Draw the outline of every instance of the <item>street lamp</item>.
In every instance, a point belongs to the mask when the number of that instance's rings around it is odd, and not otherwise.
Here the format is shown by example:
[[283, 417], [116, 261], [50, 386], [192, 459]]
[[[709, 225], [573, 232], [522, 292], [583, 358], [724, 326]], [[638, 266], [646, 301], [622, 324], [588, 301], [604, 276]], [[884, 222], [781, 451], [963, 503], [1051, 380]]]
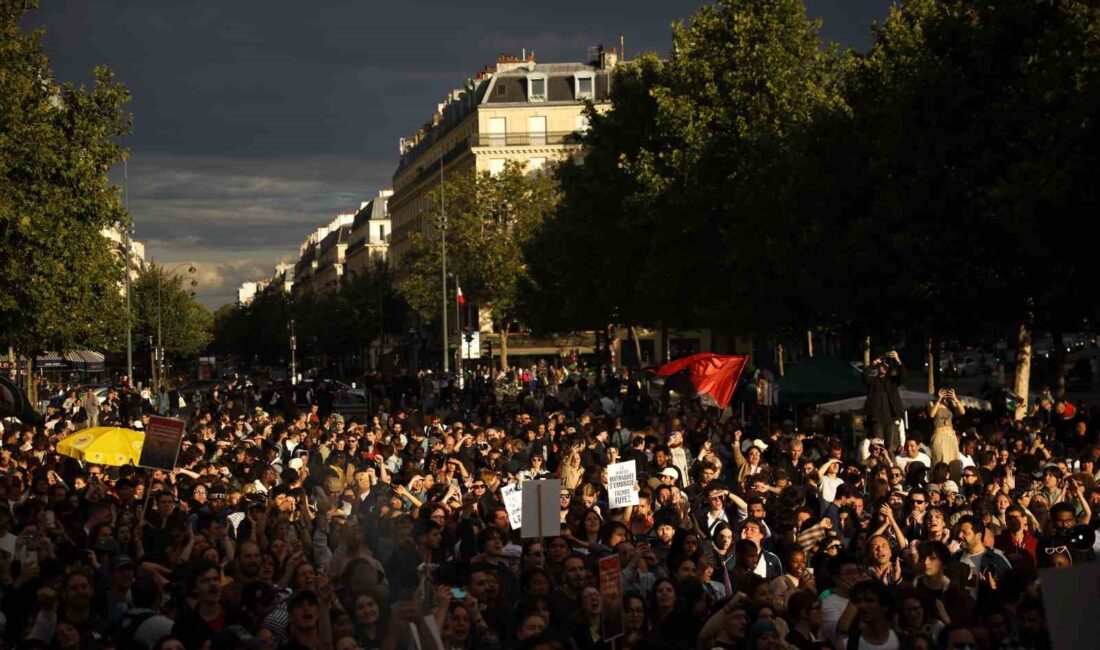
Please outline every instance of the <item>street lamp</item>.
[[296, 377], [296, 336], [295, 323], [294, 319], [290, 319], [288, 326], [290, 334], [291, 359], [290, 366], [291, 374], [290, 381], [292, 385], [295, 385], [297, 380]]
[[442, 371], [445, 375], [449, 370], [449, 361], [448, 356], [449, 352], [448, 335], [447, 300], [446, 242], [447, 219], [445, 209], [445, 191], [443, 171], [443, 155], [440, 159], [440, 191], [441, 195], [440, 210], [441, 251], [442, 309]]
[[[162, 280], [165, 275], [173, 274], [187, 264], [187, 274], [194, 274], [196, 271], [196, 267], [186, 262], [177, 265], [167, 272], [162, 271], [157, 274], [157, 342], [156, 351], [157, 362], [154, 372], [154, 391], [159, 392], [163, 381], [164, 365], [164, 352], [162, 342], [162, 311], [161, 290]], [[197, 286], [197, 282], [193, 277], [190, 281], [191, 288]]]

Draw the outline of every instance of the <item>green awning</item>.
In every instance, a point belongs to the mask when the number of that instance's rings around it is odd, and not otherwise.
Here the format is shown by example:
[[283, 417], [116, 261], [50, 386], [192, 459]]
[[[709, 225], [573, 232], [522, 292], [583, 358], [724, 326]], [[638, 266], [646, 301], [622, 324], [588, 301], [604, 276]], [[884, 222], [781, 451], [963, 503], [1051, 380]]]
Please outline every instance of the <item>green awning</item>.
[[858, 371], [842, 360], [826, 357], [816, 357], [811, 359], [806, 359], [793, 366], [787, 366], [784, 377], [779, 380], [779, 401], [786, 402], [817, 404], [855, 397], [866, 394], [866, 388]]

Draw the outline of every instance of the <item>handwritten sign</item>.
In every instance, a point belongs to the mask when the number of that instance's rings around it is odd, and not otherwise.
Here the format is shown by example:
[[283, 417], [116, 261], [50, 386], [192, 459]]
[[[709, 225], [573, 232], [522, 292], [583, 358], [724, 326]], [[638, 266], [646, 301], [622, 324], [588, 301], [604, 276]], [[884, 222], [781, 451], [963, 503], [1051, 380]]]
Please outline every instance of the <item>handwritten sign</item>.
[[501, 490], [501, 492], [512, 530], [520, 529], [522, 525], [522, 491], [518, 484], [512, 484], [504, 486]]
[[638, 493], [635, 488], [637, 481], [637, 473], [634, 460], [608, 465], [608, 481], [609, 509], [616, 509], [639, 504]]
[[138, 463], [142, 467], [172, 471], [175, 466], [184, 433], [185, 425], [183, 421], [175, 419], [156, 416], [151, 416], [145, 431], [145, 438]]

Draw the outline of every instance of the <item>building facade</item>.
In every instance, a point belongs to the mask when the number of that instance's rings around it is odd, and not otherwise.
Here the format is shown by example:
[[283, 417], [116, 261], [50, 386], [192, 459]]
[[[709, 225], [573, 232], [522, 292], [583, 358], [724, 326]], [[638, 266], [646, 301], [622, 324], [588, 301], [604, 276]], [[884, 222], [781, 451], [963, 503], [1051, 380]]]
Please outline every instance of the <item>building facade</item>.
[[386, 261], [388, 255], [389, 241], [392, 234], [391, 221], [388, 209], [388, 202], [393, 193], [390, 189], [380, 190], [376, 197], [362, 204], [359, 211], [355, 214], [351, 228], [350, 241], [345, 254], [346, 271], [350, 277], [366, 271], [373, 264]]
[[401, 259], [407, 253], [412, 233], [430, 235], [436, 230], [438, 217], [426, 213], [441, 179], [457, 174], [497, 173], [509, 162], [517, 162], [533, 172], [580, 152], [580, 136], [587, 128], [586, 105], [591, 102], [599, 111], [609, 107], [612, 71], [618, 60], [615, 52], [592, 47], [588, 63], [537, 63], [533, 55], [524, 58], [506, 55], [448, 94], [431, 119], [414, 135], [399, 142], [401, 157], [393, 179], [393, 195], [388, 202], [393, 228], [390, 255], [396, 274], [402, 274]]
[[300, 248], [299, 257], [294, 267], [293, 292], [297, 295], [332, 290], [336, 288], [343, 273], [344, 256], [355, 214], [350, 213], [339, 215], [328, 224], [313, 231], [304, 241]]

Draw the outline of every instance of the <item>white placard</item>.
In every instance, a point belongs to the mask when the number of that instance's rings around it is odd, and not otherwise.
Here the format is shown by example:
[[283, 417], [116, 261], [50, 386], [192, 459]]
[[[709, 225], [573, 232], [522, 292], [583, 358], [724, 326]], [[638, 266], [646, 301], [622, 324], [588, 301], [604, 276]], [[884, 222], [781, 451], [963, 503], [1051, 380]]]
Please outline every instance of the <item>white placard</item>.
[[501, 488], [501, 492], [512, 530], [520, 529], [522, 525], [522, 492], [518, 484], [512, 483]]
[[522, 485], [522, 511], [528, 515], [523, 517], [521, 535], [523, 539], [555, 536], [559, 535], [561, 530], [560, 521], [560, 497], [561, 483], [560, 479], [548, 479], [525, 481]]
[[637, 478], [635, 459], [623, 462], [608, 465], [608, 483], [609, 509], [616, 509], [639, 504], [639, 498], [636, 490]]

